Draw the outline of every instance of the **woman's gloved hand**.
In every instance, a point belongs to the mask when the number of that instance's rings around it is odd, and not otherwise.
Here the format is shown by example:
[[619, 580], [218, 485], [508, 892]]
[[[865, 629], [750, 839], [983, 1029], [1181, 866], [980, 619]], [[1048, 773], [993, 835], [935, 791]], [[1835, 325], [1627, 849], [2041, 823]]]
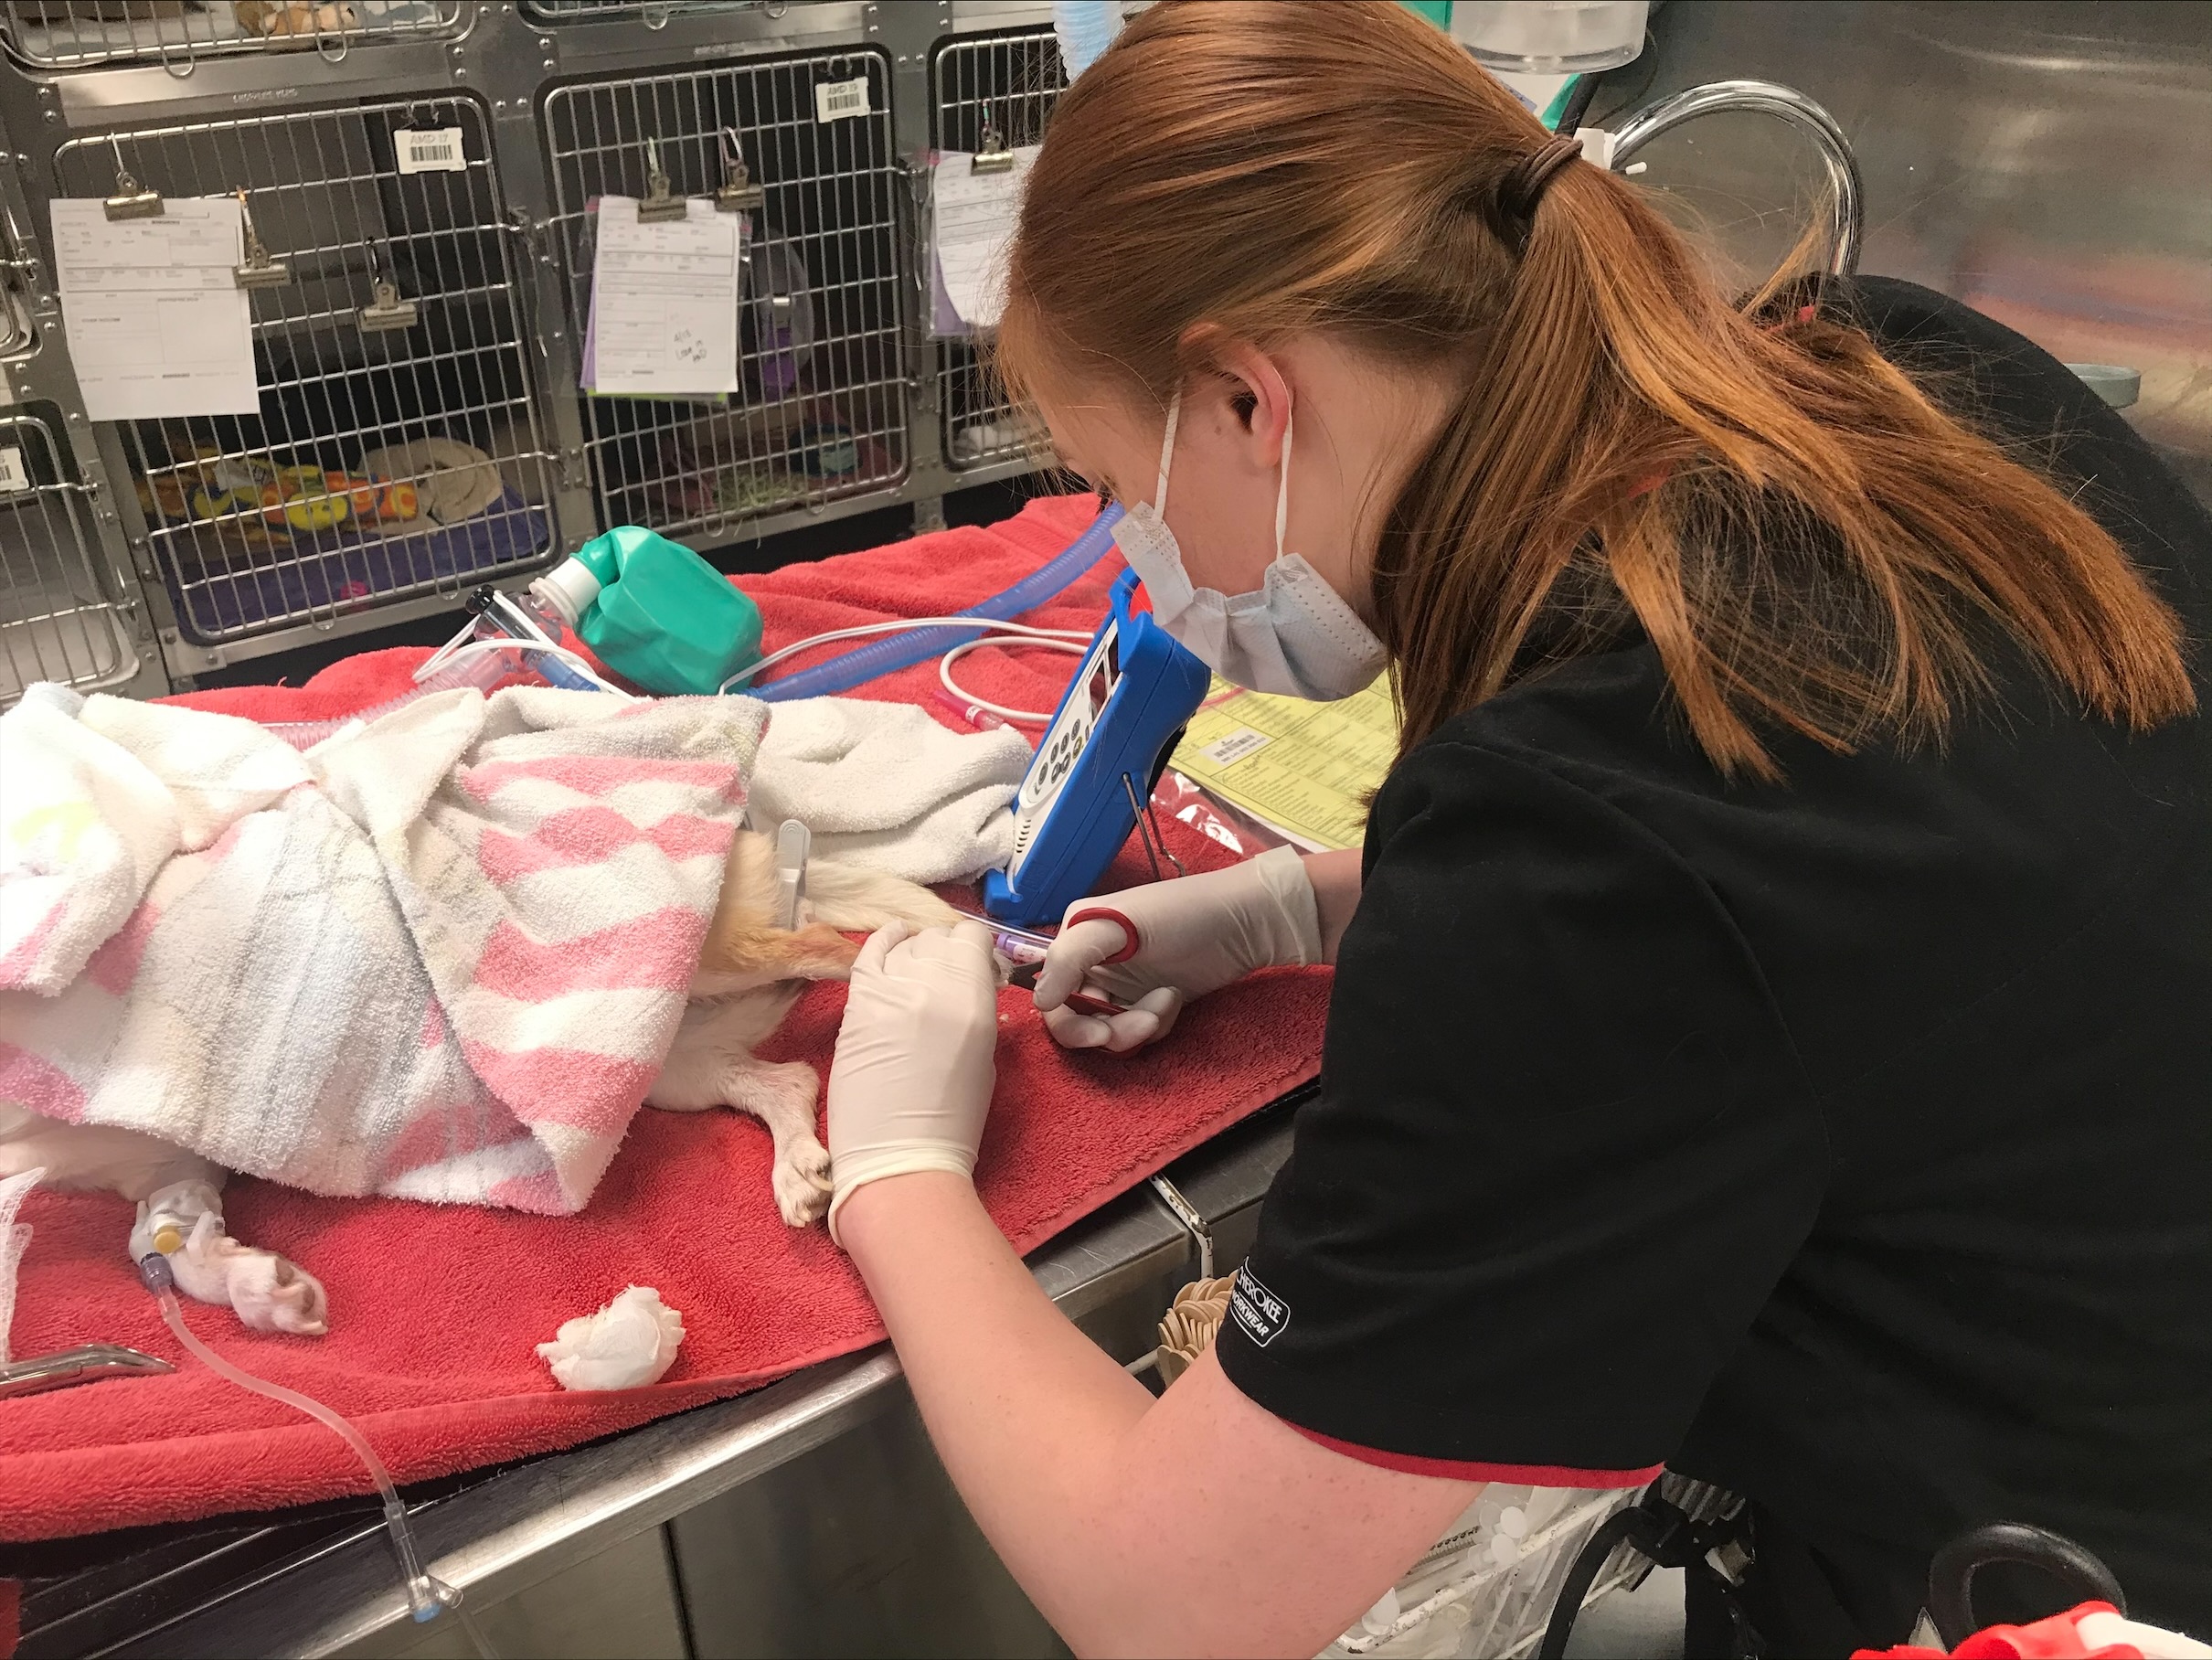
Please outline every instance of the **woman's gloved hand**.
[[[1065, 1047], [1130, 1050], [1167, 1034], [1184, 1005], [1260, 968], [1314, 963], [1324, 960], [1316, 898], [1303, 861], [1294, 849], [1283, 846], [1231, 867], [1077, 901], [1069, 908], [1037, 978], [1034, 998], [1052, 1036]], [[1130, 1006], [1110, 1018], [1082, 1015], [1063, 1005], [1087, 983]]]
[[856, 960], [828, 1084], [828, 1133], [833, 1195], [827, 1222], [835, 1239], [840, 1210], [856, 1188], [887, 1176], [934, 1169], [972, 1176], [994, 1080], [998, 979], [986, 925], [973, 921], [914, 931], [899, 921], [877, 930]]

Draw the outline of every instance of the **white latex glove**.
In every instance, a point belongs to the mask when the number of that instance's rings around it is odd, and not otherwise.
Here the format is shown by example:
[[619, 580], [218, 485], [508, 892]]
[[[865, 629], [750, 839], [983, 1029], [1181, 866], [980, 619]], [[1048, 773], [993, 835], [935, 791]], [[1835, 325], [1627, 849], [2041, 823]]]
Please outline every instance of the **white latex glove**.
[[[1035, 1001], [1051, 1035], [1065, 1047], [1129, 1051], [1170, 1031], [1185, 1001], [1208, 994], [1260, 968], [1314, 963], [1324, 957], [1316, 900], [1304, 864], [1295, 849], [1281, 847], [1233, 867], [1080, 900], [1070, 906], [1037, 980]], [[1107, 1017], [1083, 1015], [1063, 1006], [1069, 995], [1088, 984], [1129, 1006], [1124, 1013]], [[1103, 910], [1117, 919], [1076, 920]]]
[[833, 1196], [827, 1221], [834, 1240], [842, 1207], [860, 1186], [887, 1176], [933, 1169], [972, 1176], [994, 1080], [998, 979], [988, 927], [977, 920], [914, 931], [897, 920], [872, 934], [856, 960], [828, 1084], [828, 1133]]

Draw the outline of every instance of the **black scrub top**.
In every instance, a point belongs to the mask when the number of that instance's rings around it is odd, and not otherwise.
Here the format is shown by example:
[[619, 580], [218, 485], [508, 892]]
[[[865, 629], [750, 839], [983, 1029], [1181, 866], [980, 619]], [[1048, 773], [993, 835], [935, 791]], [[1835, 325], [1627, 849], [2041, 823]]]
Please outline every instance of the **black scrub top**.
[[[1776, 1654], [1825, 1654], [1906, 1638], [1934, 1548], [1969, 1527], [2004, 1518], [2055, 1527], [2106, 1559], [2143, 1617], [2212, 1638], [2212, 721], [2195, 717], [2136, 736], [2087, 717], [2021, 661], [1997, 661], [2002, 690], [1956, 724], [1944, 750], [1841, 756], [1777, 737], [1784, 783], [1724, 782], [1688, 739], [1650, 644], [1633, 633], [1454, 718], [1396, 766], [1372, 809], [1360, 905], [1340, 947], [1319, 1095], [1302, 1111], [1218, 1347], [1237, 1388], [1308, 1435], [1370, 1463], [1464, 1478], [1581, 1486], [1640, 1484], [1664, 1465], [1749, 1495], [1758, 1555], [1747, 1601]], [[2194, 643], [2212, 637], [2212, 520], [2128, 425], [2026, 339], [1923, 288], [1868, 278], [1841, 296], [1894, 361], [1946, 375], [1944, 400], [2068, 482], [2180, 612]], [[1976, 1586], [1990, 1617], [2051, 1612], [2052, 1597], [1999, 1584]], [[2201, 644], [2191, 665], [2211, 712]]]

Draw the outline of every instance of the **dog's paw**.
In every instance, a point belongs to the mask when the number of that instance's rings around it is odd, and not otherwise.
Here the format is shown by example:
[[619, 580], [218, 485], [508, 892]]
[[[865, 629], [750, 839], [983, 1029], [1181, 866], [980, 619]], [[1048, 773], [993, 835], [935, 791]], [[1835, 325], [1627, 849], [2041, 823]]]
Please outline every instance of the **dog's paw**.
[[201, 1218], [183, 1248], [169, 1258], [177, 1286], [197, 1300], [213, 1305], [229, 1304], [248, 1329], [320, 1336], [327, 1332], [327, 1296], [318, 1279], [277, 1253], [246, 1246], [222, 1231], [220, 1218], [210, 1213]]
[[787, 1223], [795, 1228], [808, 1226], [826, 1214], [831, 1194], [829, 1155], [820, 1143], [811, 1136], [793, 1139], [777, 1158], [771, 1184], [779, 1212]]
[[319, 1336], [327, 1333], [327, 1296], [317, 1278], [276, 1253], [240, 1248], [229, 1273], [229, 1300], [243, 1324], [251, 1329]]

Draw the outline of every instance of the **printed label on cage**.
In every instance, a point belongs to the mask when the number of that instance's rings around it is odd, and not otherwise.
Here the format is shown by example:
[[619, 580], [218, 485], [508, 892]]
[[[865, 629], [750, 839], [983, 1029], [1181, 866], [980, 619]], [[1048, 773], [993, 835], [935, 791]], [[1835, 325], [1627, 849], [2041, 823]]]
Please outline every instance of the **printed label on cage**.
[[814, 90], [818, 124], [870, 113], [869, 82], [866, 76], [845, 81], [815, 83]]
[[1242, 759], [1261, 748], [1271, 741], [1270, 736], [1247, 728], [1241, 728], [1221, 739], [1202, 747], [1201, 752], [1218, 765], [1226, 766]]
[[1286, 1326], [1291, 1314], [1286, 1304], [1257, 1281], [1248, 1263], [1238, 1269], [1229, 1308], [1238, 1325], [1257, 1346], [1266, 1347]]
[[461, 128], [426, 130], [402, 129], [395, 133], [395, 149], [398, 170], [402, 176], [429, 172], [464, 172], [467, 166]]
[[31, 489], [31, 482], [23, 463], [21, 451], [15, 447], [0, 446], [0, 493], [18, 493]]

